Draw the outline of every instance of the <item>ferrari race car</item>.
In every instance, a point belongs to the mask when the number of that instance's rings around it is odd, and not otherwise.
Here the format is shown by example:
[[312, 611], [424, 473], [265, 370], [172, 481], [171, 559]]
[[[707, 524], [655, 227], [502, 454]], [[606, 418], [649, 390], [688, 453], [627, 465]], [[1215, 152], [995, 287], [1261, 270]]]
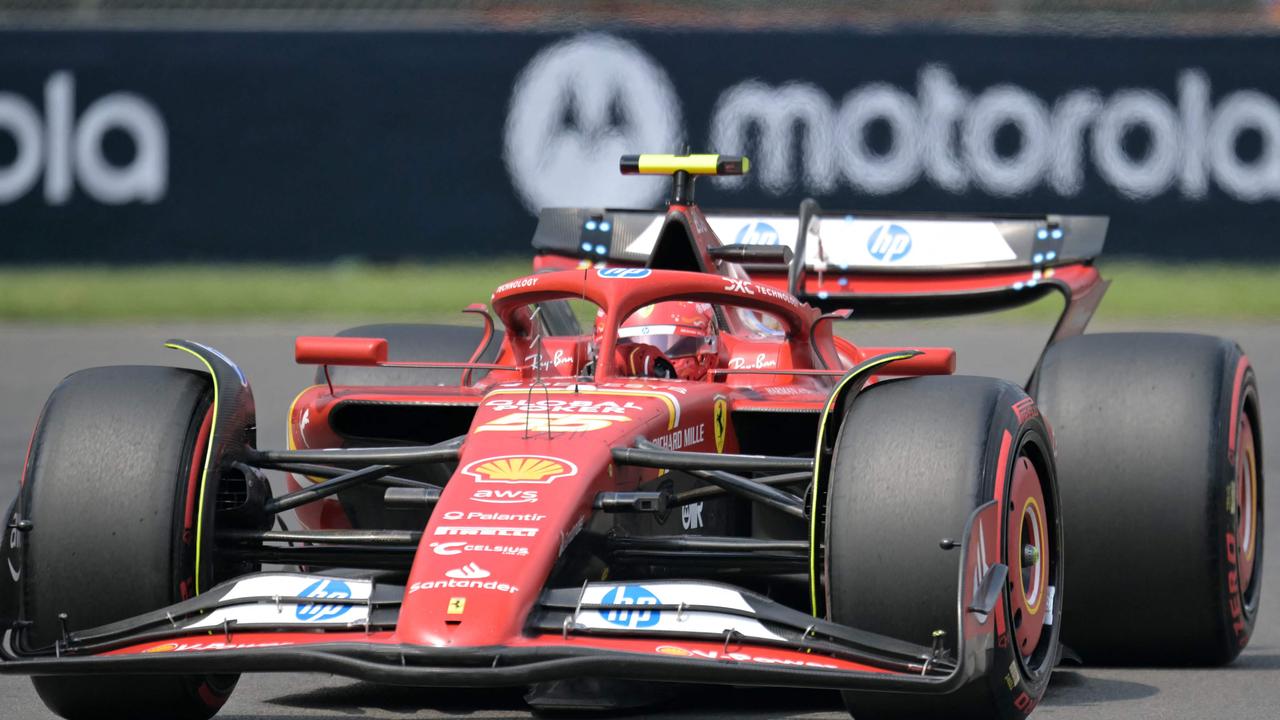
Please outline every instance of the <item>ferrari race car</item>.
[[[671, 175], [674, 189], [666, 212], [550, 208], [539, 217], [534, 274], [499, 285], [472, 325], [373, 325], [296, 341], [296, 361], [319, 368], [290, 408], [287, 449], [257, 447], [253, 396], [246, 375], [222, 352], [192, 341], [169, 342], [204, 368], [100, 367], [71, 374], [53, 392], [36, 426], [0, 552], [10, 572], [0, 574], [1, 672], [30, 675], [47, 706], [64, 718], [206, 718], [218, 712], [243, 672], [315, 671], [404, 686], [527, 686], [529, 704], [543, 710], [634, 707], [681, 683], [837, 689], [856, 718], [1025, 718], [1039, 703], [1056, 663], [1074, 654], [1090, 663], [1225, 664], [1247, 644], [1259, 609], [1264, 526], [1258, 391], [1249, 361], [1233, 341], [1199, 335], [1081, 333], [1108, 286], [1091, 263], [1103, 248], [1105, 217], [883, 216], [826, 212], [807, 200], [796, 214], [704, 213], [692, 201], [697, 176], [746, 173], [745, 157], [625, 156], [623, 172]], [[1027, 385], [956, 375], [952, 348], [859, 346], [833, 330], [845, 318], [954, 314], [1011, 307], [1058, 292], [1065, 308]], [[266, 472], [285, 473], [283, 493], [273, 494]]]

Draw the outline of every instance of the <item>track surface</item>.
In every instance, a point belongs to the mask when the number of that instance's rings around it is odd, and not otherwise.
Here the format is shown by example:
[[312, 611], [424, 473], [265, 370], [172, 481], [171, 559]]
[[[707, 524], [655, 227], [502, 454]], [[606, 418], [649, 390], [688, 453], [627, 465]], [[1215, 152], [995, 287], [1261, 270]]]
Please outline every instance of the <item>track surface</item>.
[[[337, 326], [314, 325], [53, 327], [0, 325], [0, 493], [5, 505], [15, 490], [31, 428], [48, 393], [63, 376], [86, 366], [114, 364], [187, 364], [182, 354], [162, 349], [161, 342], [170, 337], [184, 337], [212, 344], [242, 364], [255, 387], [263, 446], [279, 447], [283, 445], [285, 410], [294, 393], [308, 381], [310, 371], [292, 364], [292, 335], [330, 333]], [[1072, 668], [1058, 672], [1036, 718], [1086, 719], [1251, 718], [1272, 720], [1280, 715], [1280, 552], [1267, 553], [1262, 615], [1249, 650], [1230, 668], [1165, 670]], [[529, 717], [518, 691], [442, 691], [378, 687], [331, 676], [276, 675], [246, 677], [219, 717], [228, 720], [269, 720], [298, 717], [424, 718], [462, 716], [474, 718]], [[869, 326], [858, 336], [869, 343], [896, 342], [956, 346], [960, 351], [960, 371], [1024, 380], [1046, 332], [1038, 327], [997, 327], [988, 322], [964, 325], [950, 321], [904, 326]], [[667, 706], [663, 717], [780, 718], [846, 718], [834, 692], [725, 689], [696, 692]], [[1280, 325], [1170, 325], [1161, 329], [1219, 334], [1238, 339], [1255, 363], [1263, 399], [1266, 467], [1276, 469], [1280, 451]], [[7, 720], [46, 720], [55, 717], [45, 709], [25, 678], [0, 677], [0, 718]], [[1273, 518], [1280, 504], [1273, 493], [1266, 512]], [[1142, 558], [1128, 558], [1135, 572], [1143, 572]]]

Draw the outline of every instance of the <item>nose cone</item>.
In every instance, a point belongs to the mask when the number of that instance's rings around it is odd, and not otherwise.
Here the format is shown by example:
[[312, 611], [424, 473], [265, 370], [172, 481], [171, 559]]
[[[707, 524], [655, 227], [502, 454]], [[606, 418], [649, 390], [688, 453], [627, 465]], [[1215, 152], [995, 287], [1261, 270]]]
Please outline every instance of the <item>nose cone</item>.
[[501, 388], [487, 396], [475, 418], [458, 465], [432, 515], [418, 549], [402, 607], [398, 632], [404, 642], [431, 645], [488, 645], [508, 643], [519, 636], [528, 615], [566, 546], [587, 523], [596, 493], [624, 488], [612, 462], [611, 448], [633, 445], [637, 436], [657, 437], [676, 425], [680, 404], [671, 393], [630, 394], [582, 386], [533, 389], [525, 388], [506, 393]]

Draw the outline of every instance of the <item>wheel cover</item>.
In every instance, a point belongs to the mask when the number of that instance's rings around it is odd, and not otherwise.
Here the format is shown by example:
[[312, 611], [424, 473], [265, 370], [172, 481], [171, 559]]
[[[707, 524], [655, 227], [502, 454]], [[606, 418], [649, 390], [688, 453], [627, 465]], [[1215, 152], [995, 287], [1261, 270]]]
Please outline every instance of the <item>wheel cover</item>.
[[1258, 526], [1258, 485], [1256, 449], [1251, 421], [1247, 412], [1241, 412], [1238, 430], [1239, 441], [1235, 461], [1236, 472], [1235, 515], [1239, 558], [1240, 588], [1243, 595], [1248, 598], [1255, 569]]
[[1044, 493], [1039, 474], [1034, 464], [1026, 455], [1021, 455], [1015, 464], [1007, 508], [1009, 516], [1008, 529], [1007, 563], [1010, 570], [1010, 599], [1016, 647], [1024, 660], [1029, 659], [1038, 646], [1046, 624], [1046, 619], [1051, 612], [1049, 569], [1051, 558], [1050, 536]]

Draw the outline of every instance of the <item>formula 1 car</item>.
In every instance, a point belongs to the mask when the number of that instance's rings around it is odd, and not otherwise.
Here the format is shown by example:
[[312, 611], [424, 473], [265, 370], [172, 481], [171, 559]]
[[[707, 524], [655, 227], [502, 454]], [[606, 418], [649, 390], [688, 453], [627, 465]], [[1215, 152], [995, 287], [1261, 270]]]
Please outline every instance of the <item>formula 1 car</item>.
[[[1258, 612], [1263, 546], [1263, 496], [1258, 395], [1249, 361], [1230, 340], [1175, 334], [1081, 334], [1108, 285], [1093, 266], [1108, 224], [1099, 217], [883, 216], [825, 212], [808, 200], [797, 214], [703, 213], [692, 201], [696, 176], [746, 173], [745, 157], [625, 156], [623, 172], [673, 176], [667, 211], [544, 210], [534, 236], [536, 273], [498, 286], [472, 326], [376, 325], [296, 341], [297, 362], [320, 367], [290, 408], [287, 450], [257, 448], [253, 397], [245, 374], [218, 350], [190, 341], [169, 342], [204, 368], [103, 367], [72, 374], [55, 389], [37, 424], [1, 551], [2, 672], [28, 674], [50, 709], [66, 718], [209, 718], [225, 702], [243, 671], [314, 671], [416, 686], [528, 686], [528, 703], [541, 710], [635, 707], [677, 683], [836, 688], [857, 718], [1023, 718], [1034, 710], [1067, 647], [1089, 663], [1226, 664], [1247, 644]], [[1014, 306], [1058, 292], [1067, 302], [1027, 388], [991, 378], [956, 376], [952, 348], [859, 346], [832, 330], [853, 311], [864, 317], [957, 314]], [[285, 492], [273, 495], [266, 471], [286, 472]], [[304, 528], [283, 524], [292, 510]]]

